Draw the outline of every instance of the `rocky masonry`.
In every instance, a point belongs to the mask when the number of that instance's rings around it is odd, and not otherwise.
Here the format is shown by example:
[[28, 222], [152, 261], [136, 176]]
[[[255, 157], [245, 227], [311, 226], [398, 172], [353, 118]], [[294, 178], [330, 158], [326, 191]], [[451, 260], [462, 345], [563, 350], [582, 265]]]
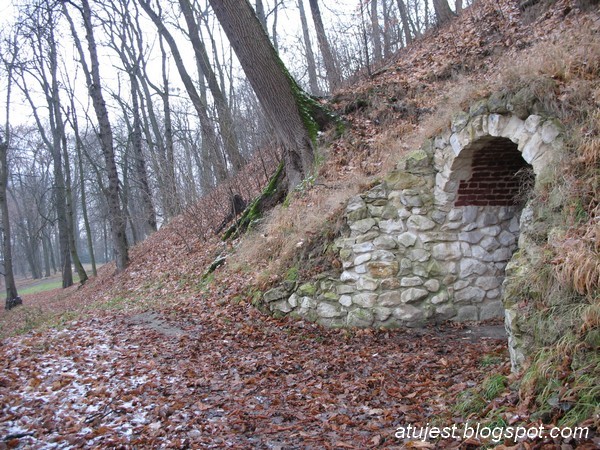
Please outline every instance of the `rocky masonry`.
[[473, 105], [469, 113], [458, 114], [447, 132], [428, 141], [421, 149], [410, 154], [380, 183], [368, 191], [349, 200], [344, 213], [349, 230], [334, 242], [344, 270], [340, 273], [324, 273], [307, 283], [286, 283], [264, 294], [264, 300], [273, 312], [296, 315], [333, 327], [381, 327], [420, 326], [429, 321], [477, 321], [507, 315], [512, 352], [518, 354], [517, 330], [510, 330], [510, 301], [502, 298], [505, 270], [516, 249], [527, 245], [527, 231], [535, 206], [526, 204], [528, 190], [547, 179], [556, 166], [562, 146], [561, 126], [553, 119], [544, 117], [506, 99], [491, 98]]

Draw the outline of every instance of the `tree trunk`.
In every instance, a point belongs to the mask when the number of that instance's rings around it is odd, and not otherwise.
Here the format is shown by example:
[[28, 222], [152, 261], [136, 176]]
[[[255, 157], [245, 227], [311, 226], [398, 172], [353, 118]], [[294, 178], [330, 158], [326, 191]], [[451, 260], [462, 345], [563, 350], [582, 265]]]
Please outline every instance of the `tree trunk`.
[[373, 54], [374, 62], [377, 63], [381, 61], [382, 57], [381, 34], [379, 23], [378, 10], [378, 4], [377, 0], [371, 0], [371, 25], [373, 48]]
[[91, 20], [91, 12], [88, 0], [82, 0], [82, 7], [81, 11], [85, 29], [91, 66], [91, 71], [84, 62], [83, 50], [74, 26], [72, 24], [72, 34], [81, 57], [82, 64], [88, 85], [89, 92], [99, 125], [99, 137], [108, 177], [108, 186], [105, 191], [111, 228], [111, 235], [117, 271], [122, 271], [127, 267], [129, 260], [126, 233], [126, 219], [123, 213], [119, 196], [119, 181], [113, 145], [113, 136], [107, 109], [103, 96], [101, 80], [99, 70], [99, 62], [93, 27]]
[[447, 0], [433, 0], [433, 4], [438, 24], [440, 25], [452, 19], [455, 15], [450, 8]]
[[248, 0], [209, 0], [209, 1], [237, 56], [243, 69], [276, 133], [279, 142], [283, 150], [288, 187], [290, 191], [297, 185], [311, 172], [314, 160], [313, 139], [316, 134], [317, 125], [308, 111], [308, 99], [288, 73], [261, 26]]
[[201, 39], [197, 23], [191, 6], [188, 0], [179, 0], [180, 6], [188, 27], [189, 35], [194, 51], [196, 59], [200, 67], [202, 74], [205, 76], [217, 110], [220, 130], [224, 145], [225, 151], [235, 172], [239, 171], [243, 166], [243, 162], [239, 151], [238, 140], [234, 122], [226, 99], [216, 77], [215, 73], [210, 64], [205, 45]]
[[3, 272], [5, 283], [6, 292], [5, 309], [9, 310], [23, 303], [18, 295], [13, 272], [10, 221], [7, 199], [8, 169], [8, 159], [7, 155], [9, 146], [8, 139], [8, 125], [5, 140], [0, 142], [0, 207], [2, 215], [2, 239], [4, 262]]
[[151, 8], [149, 4], [146, 0], [138, 0], [139, 3], [154, 23], [160, 33], [166, 41], [169, 46], [174, 61], [186, 90], [195, 109], [198, 114], [203, 133], [204, 138], [208, 140], [213, 149], [218, 147], [218, 141], [208, 115], [206, 105], [198, 93], [193, 81], [186, 69], [181, 55], [174, 38], [167, 29], [160, 18]]
[[315, 60], [309, 33], [308, 24], [303, 4], [303, 0], [298, 0], [298, 7], [300, 15], [303, 36], [306, 52], [307, 68], [309, 79], [309, 87], [311, 95], [319, 96], [321, 93], [319, 88]]
[[[76, 245], [75, 232], [75, 225], [71, 185], [70, 164], [68, 156], [66, 135], [63, 133], [63, 137], [62, 141], [63, 145], [63, 152], [65, 168], [65, 173], [66, 177], [65, 182], [65, 194], [68, 231], [70, 255], [79, 277], [79, 283], [84, 284], [88, 278], [87, 274], [79, 258]], [[61, 127], [64, 131], [64, 124]]]
[[341, 85], [341, 79], [339, 71], [337, 67], [335, 59], [325, 32], [318, 3], [318, 0], [309, 0], [309, 3], [316, 31], [318, 44], [321, 51], [327, 75], [330, 93], [342, 86]]
[[404, 0], [397, 0], [397, 3], [403, 30], [405, 38], [406, 45], [409, 45], [413, 39], [409, 20], [409, 16], [408, 11], [404, 2]]

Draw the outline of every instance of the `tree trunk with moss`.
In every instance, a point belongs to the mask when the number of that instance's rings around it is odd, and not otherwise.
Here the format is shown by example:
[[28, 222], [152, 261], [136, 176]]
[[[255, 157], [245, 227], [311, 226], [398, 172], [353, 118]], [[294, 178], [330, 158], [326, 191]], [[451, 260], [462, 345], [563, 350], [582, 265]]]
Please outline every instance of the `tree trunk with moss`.
[[311, 114], [311, 99], [302, 91], [291, 77], [276, 52], [248, 0], [208, 0], [211, 5], [233, 48], [276, 134], [277, 141], [282, 146], [288, 190], [294, 189], [311, 171], [314, 163], [314, 150], [313, 143], [316, 137], [317, 125]]

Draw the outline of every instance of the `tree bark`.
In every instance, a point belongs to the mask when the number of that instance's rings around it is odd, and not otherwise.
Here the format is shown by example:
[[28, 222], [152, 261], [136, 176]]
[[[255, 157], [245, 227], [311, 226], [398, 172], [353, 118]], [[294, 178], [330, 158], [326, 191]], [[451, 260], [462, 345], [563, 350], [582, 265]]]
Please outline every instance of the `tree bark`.
[[129, 261], [126, 231], [126, 219], [121, 207], [119, 181], [115, 158], [113, 143], [113, 134], [107, 110], [102, 91], [102, 86], [99, 69], [99, 61], [93, 27], [91, 19], [92, 15], [88, 0], [82, 0], [82, 6], [81, 11], [87, 40], [91, 69], [87, 67], [80, 41], [73, 24], [71, 24], [72, 33], [82, 61], [82, 67], [86, 76], [89, 92], [99, 125], [99, 136], [108, 178], [108, 185], [105, 191], [111, 228], [111, 236], [117, 271], [123, 271], [127, 266]]
[[316, 124], [308, 111], [307, 104], [302, 103], [308, 99], [288, 73], [264, 31], [251, 6], [247, 0], [208, 0], [211, 5], [233, 48], [268, 118], [276, 133], [279, 142], [283, 149], [288, 188], [290, 191], [304, 179], [312, 170], [314, 160], [313, 137], [309, 132], [309, 128], [316, 135]]
[[334, 56], [327, 38], [322, 20], [318, 2], [318, 0], [309, 0], [309, 3], [317, 35], [317, 39], [325, 67], [330, 91], [333, 92], [341, 86], [341, 78]]
[[309, 79], [309, 87], [311, 95], [319, 96], [321, 93], [319, 88], [315, 60], [309, 33], [308, 24], [303, 4], [303, 0], [298, 0], [298, 7], [300, 16], [307, 61], [307, 68]]
[[238, 138], [235, 128], [235, 126], [227, 100], [220, 86], [214, 71], [211, 66], [206, 48], [203, 42], [200, 38], [200, 32], [191, 6], [188, 0], [178, 0], [189, 31], [189, 36], [193, 47], [195, 56], [201, 71], [206, 79], [217, 110], [220, 130], [224, 145], [225, 151], [230, 161], [234, 172], [238, 172], [242, 168], [243, 164], [242, 158], [239, 151]]
[[397, 3], [405, 39], [406, 46], [413, 42], [413, 37], [411, 32], [411, 28], [410, 24], [408, 11], [404, 2], [404, 0], [397, 0]]
[[380, 29], [378, 13], [378, 4], [377, 0], [371, 0], [371, 28], [373, 47], [373, 55], [375, 63], [380, 62], [382, 58], [381, 33]]
[[438, 24], [440, 25], [452, 19], [455, 15], [450, 8], [447, 0], [433, 0], [433, 4]]

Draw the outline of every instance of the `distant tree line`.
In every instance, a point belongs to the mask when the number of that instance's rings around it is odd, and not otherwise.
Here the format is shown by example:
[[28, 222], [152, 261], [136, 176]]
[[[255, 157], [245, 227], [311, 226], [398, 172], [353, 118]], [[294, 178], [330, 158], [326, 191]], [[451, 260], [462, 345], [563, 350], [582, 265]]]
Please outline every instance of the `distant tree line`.
[[[128, 266], [128, 250], [224, 181], [236, 175], [261, 148], [280, 147], [284, 159], [289, 189], [302, 180], [313, 161], [311, 130], [303, 108], [315, 101], [307, 94], [324, 97], [342, 86], [346, 79], [372, 70], [434, 25], [443, 22], [463, 8], [460, 0], [450, 9], [446, 0], [357, 0], [343, 16], [335, 17], [332, 11], [335, 2], [323, 0], [213, 0], [80, 0], [31, 0], [19, 2], [12, 21], [0, 34], [0, 78], [6, 107], [0, 137], [0, 212], [2, 216], [2, 259], [7, 291], [7, 308], [18, 298], [12, 274], [39, 278], [61, 272], [63, 288], [73, 284], [75, 270], [81, 283], [96, 273], [98, 264], [114, 260], [118, 271]], [[238, 40], [241, 12], [248, 13], [248, 33], [254, 33], [252, 39]], [[288, 31], [291, 22], [299, 24], [297, 36]], [[278, 95], [268, 94], [275, 84], [282, 89]], [[278, 78], [270, 78], [275, 68], [280, 68]]]

